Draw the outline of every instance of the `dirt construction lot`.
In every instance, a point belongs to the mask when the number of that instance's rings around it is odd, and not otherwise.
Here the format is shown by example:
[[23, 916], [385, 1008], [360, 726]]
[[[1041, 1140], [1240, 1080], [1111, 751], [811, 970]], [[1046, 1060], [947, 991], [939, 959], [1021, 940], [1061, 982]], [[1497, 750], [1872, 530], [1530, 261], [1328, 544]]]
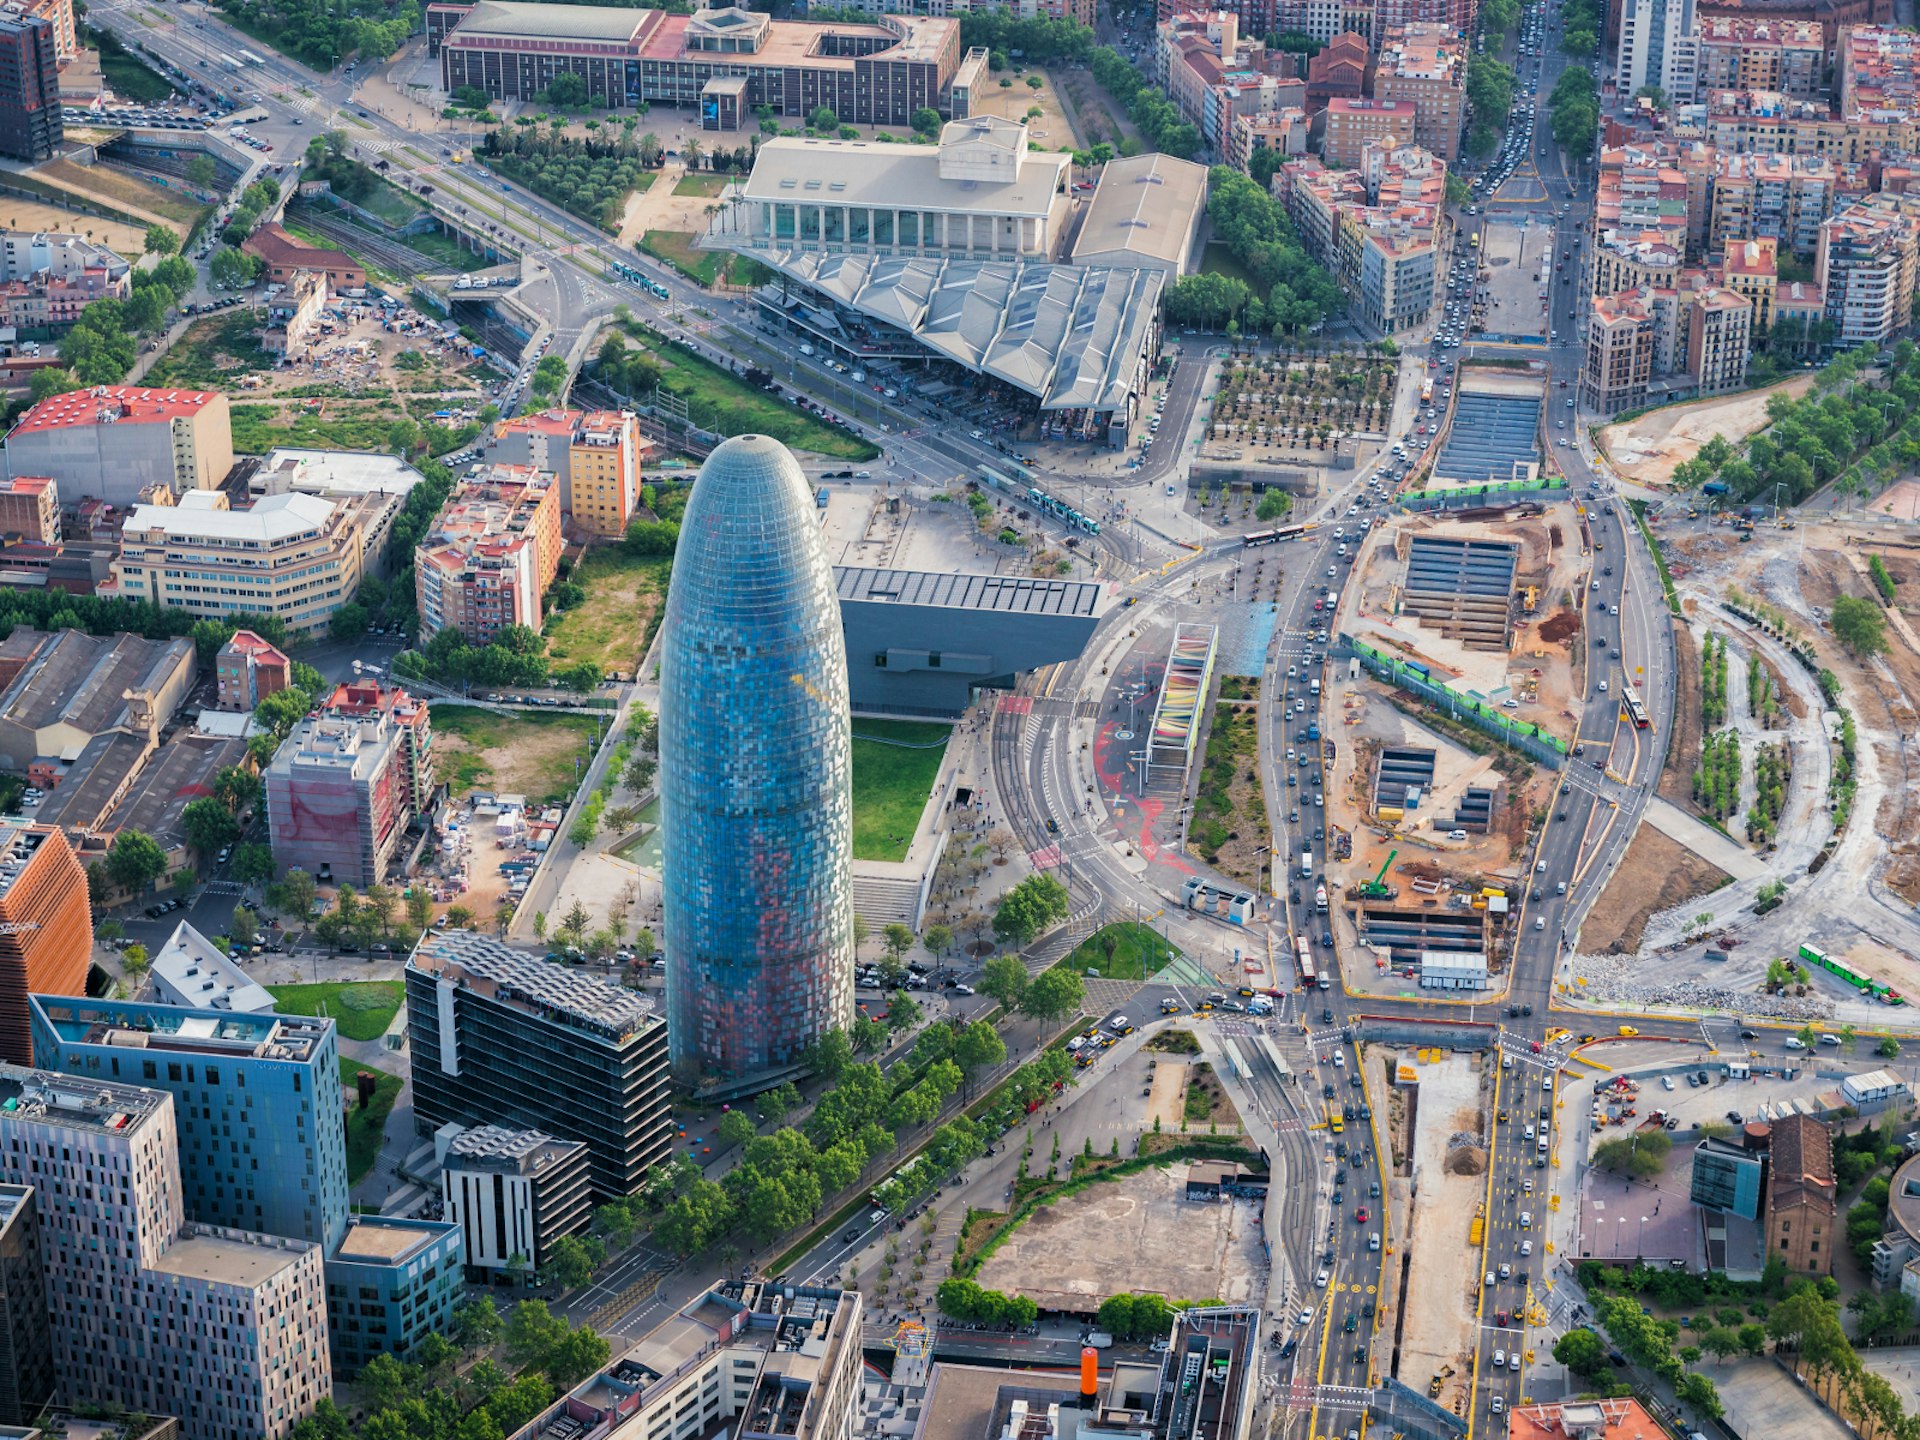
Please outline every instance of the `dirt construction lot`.
[[1471, 1337], [1481, 1251], [1469, 1248], [1471, 1220], [1486, 1197], [1485, 1152], [1480, 1146], [1453, 1143], [1458, 1136], [1484, 1136], [1481, 1062], [1475, 1057], [1448, 1053], [1441, 1060], [1420, 1060], [1413, 1156], [1415, 1189], [1411, 1250], [1421, 1258], [1411, 1271], [1402, 1331], [1400, 1377], [1416, 1389], [1451, 1366], [1456, 1373], [1442, 1392], [1439, 1403], [1450, 1405], [1467, 1376], [1466, 1361]]
[[1726, 879], [1724, 872], [1649, 825], [1642, 825], [1578, 935], [1582, 953], [1635, 953], [1649, 917], [1714, 889]]
[[1030, 1296], [1042, 1307], [1092, 1311], [1116, 1289], [1115, 1257], [1124, 1257], [1125, 1290], [1160, 1294], [1171, 1300], [1199, 1300], [1217, 1296], [1223, 1303], [1262, 1305], [1266, 1288], [1257, 1207], [1247, 1202], [1189, 1203], [1183, 1198], [1189, 1165], [1176, 1164], [1141, 1172], [1112, 1183], [1099, 1184], [1038, 1211], [997, 1250], [975, 1277], [982, 1286]]
[[1641, 484], [1664, 485], [1670, 482], [1674, 466], [1692, 458], [1707, 440], [1716, 435], [1735, 443], [1765, 426], [1767, 401], [1775, 392], [1798, 398], [1812, 388], [1814, 377], [1808, 373], [1771, 387], [1689, 405], [1667, 406], [1628, 422], [1607, 426], [1598, 433], [1599, 444], [1622, 476]]

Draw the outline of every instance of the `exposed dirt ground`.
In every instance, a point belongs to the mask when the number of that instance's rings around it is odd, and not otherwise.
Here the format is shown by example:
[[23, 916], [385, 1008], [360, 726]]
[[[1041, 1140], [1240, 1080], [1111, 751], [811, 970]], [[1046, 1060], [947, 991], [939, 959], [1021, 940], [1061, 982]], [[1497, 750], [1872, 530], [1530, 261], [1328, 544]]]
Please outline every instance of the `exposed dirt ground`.
[[1439, 1398], [1442, 1405], [1451, 1405], [1467, 1379], [1466, 1348], [1471, 1334], [1480, 1252], [1469, 1247], [1471, 1220], [1486, 1198], [1485, 1152], [1474, 1145], [1453, 1143], [1458, 1136], [1486, 1134], [1482, 1067], [1471, 1057], [1449, 1053], [1441, 1060], [1416, 1062], [1419, 1090], [1413, 1147], [1415, 1186], [1410, 1249], [1421, 1257], [1409, 1279], [1400, 1340], [1400, 1379], [1421, 1391], [1431, 1376], [1453, 1370]]
[[1246, 1202], [1203, 1203], [1184, 1200], [1188, 1164], [1174, 1164], [1098, 1185], [1040, 1209], [1005, 1241], [975, 1276], [982, 1286], [1030, 1295], [1042, 1307], [1093, 1311], [1114, 1289], [1115, 1264], [1122, 1259], [1128, 1289], [1181, 1301], [1217, 1297], [1228, 1304], [1260, 1304], [1265, 1296], [1259, 1209]]
[[1808, 373], [1768, 388], [1693, 404], [1665, 407], [1628, 422], [1608, 426], [1599, 431], [1598, 442], [1623, 476], [1646, 485], [1663, 485], [1670, 482], [1674, 467], [1692, 457], [1708, 439], [1718, 434], [1735, 443], [1767, 425], [1766, 404], [1771, 395], [1781, 392], [1797, 398], [1812, 388], [1814, 376]]
[[1635, 953], [1649, 916], [1715, 889], [1726, 877], [1725, 873], [1648, 824], [1641, 826], [1581, 930], [1578, 947], [1583, 954]]
[[1157, 1121], [1165, 1131], [1177, 1131], [1181, 1126], [1189, 1066], [1184, 1059], [1158, 1059], [1152, 1073], [1152, 1094], [1148, 1099], [1142, 1123], [1149, 1128]]
[[1690, 631], [1684, 624], [1674, 623], [1672, 627], [1676, 646], [1677, 679], [1673, 728], [1666, 759], [1656, 790], [1657, 795], [1683, 806], [1690, 804], [1692, 796], [1692, 775], [1698, 763], [1701, 741], [1699, 656]]

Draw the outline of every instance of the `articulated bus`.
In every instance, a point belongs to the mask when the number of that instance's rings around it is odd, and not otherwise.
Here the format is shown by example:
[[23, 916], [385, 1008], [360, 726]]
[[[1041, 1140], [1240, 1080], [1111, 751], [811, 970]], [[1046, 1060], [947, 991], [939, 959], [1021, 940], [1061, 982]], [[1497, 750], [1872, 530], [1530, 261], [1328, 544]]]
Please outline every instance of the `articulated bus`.
[[1642, 730], [1650, 728], [1650, 715], [1631, 683], [1622, 679], [1622, 704], [1635, 727]]
[[1803, 944], [1799, 949], [1799, 957], [1805, 963], [1817, 967], [1838, 978], [1858, 991], [1888, 1005], [1897, 1006], [1905, 1003], [1901, 994], [1883, 982], [1861, 973], [1810, 944]]
[[1297, 961], [1301, 977], [1301, 989], [1313, 988], [1316, 979], [1315, 970], [1308, 937], [1303, 934], [1297, 937]]
[[1243, 537], [1243, 546], [1250, 548], [1274, 544], [1301, 537], [1312, 527], [1303, 523], [1273, 529], [1251, 532]]

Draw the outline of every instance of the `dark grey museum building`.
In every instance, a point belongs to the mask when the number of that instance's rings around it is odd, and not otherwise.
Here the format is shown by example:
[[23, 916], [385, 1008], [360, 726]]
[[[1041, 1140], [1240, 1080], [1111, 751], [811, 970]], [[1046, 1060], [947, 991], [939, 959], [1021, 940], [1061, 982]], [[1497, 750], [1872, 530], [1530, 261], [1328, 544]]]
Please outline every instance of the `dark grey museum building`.
[[1011, 689], [1020, 673], [1079, 656], [1098, 621], [1101, 587], [1094, 583], [1016, 576], [941, 573], [860, 567], [836, 567], [834, 573], [847, 649], [852, 710], [863, 713], [950, 718], [961, 714], [981, 689]]

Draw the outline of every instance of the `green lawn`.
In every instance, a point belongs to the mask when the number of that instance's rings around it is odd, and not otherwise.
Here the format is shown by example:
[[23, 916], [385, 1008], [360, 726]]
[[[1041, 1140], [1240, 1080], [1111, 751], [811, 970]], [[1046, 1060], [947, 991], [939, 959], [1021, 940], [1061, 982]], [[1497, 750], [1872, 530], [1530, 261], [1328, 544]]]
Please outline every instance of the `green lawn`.
[[619, 545], [596, 545], [585, 554], [569, 577], [585, 589], [587, 597], [581, 605], [557, 614], [546, 627], [550, 655], [557, 661], [591, 660], [610, 672], [634, 674], [662, 619], [672, 562], [669, 557], [632, 555]]
[[736, 375], [667, 341], [635, 321], [625, 327], [628, 337], [639, 342], [663, 369], [662, 386], [686, 400], [692, 423], [723, 436], [755, 433], [768, 435], [796, 449], [854, 461], [867, 461], [878, 457], [879, 449], [852, 432], [829, 424], [763, 392]]
[[[1108, 924], [1081, 943], [1064, 962], [1082, 974], [1090, 967], [1106, 978], [1144, 981], [1180, 955], [1179, 947], [1173, 947], [1150, 926], [1136, 922], [1126, 921]], [[1114, 941], [1114, 950], [1110, 960], [1103, 941]]]
[[275, 985], [268, 987], [276, 1002], [275, 1008], [283, 1013], [313, 1016], [325, 1014], [335, 1019], [340, 1034], [352, 1040], [369, 1041], [381, 1038], [405, 998], [402, 981], [378, 981]]
[[375, 1092], [366, 1108], [359, 1107], [356, 1097], [346, 1115], [347, 1147], [349, 1184], [356, 1183], [372, 1170], [383, 1142], [385, 1124], [404, 1083], [399, 1077], [377, 1067], [348, 1059], [342, 1055], [339, 1059], [341, 1084], [350, 1092], [355, 1092], [357, 1074], [364, 1070], [379, 1076]]
[[728, 186], [742, 177], [708, 173], [684, 175], [675, 185], [673, 195], [683, 197], [717, 197], [723, 194]]
[[727, 252], [696, 249], [693, 243], [695, 236], [690, 232], [671, 230], [648, 230], [643, 235], [640, 248], [703, 287], [711, 287], [715, 282]]
[[903, 860], [938, 773], [952, 727], [920, 722], [896, 722], [859, 719], [853, 724], [852, 761], [853, 846], [855, 859], [894, 861]]

